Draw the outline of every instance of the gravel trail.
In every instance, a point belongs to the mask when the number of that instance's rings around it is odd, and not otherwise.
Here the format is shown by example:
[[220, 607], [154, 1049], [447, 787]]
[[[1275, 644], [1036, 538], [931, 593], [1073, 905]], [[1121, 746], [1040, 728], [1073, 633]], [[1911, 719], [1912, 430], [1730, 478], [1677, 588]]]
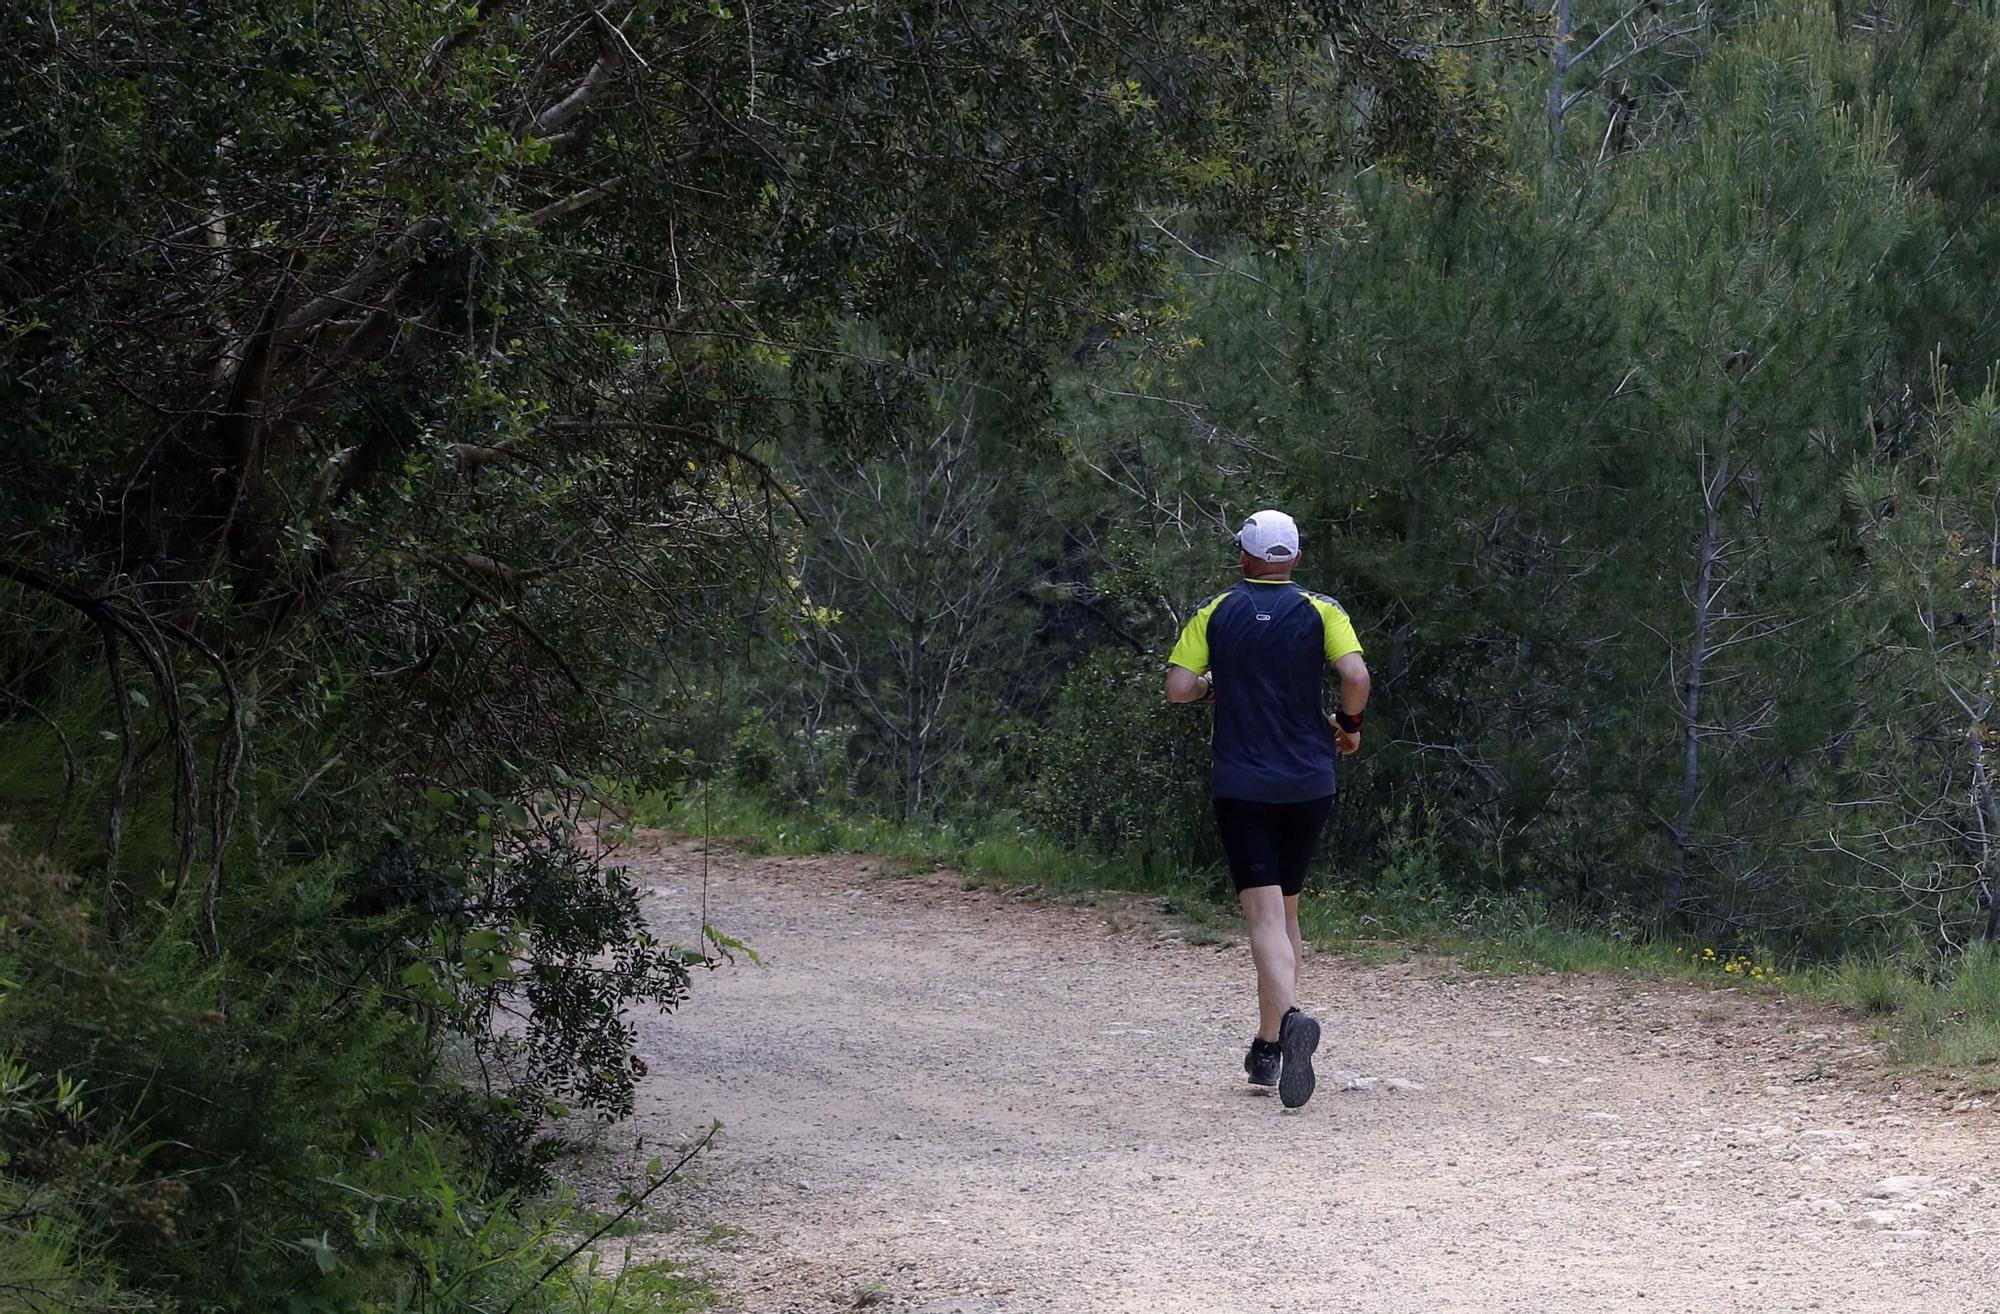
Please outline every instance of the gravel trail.
[[[764, 960], [701, 976], [685, 1009], [638, 1023], [651, 1070], [632, 1129], [660, 1148], [719, 1118], [727, 1131], [673, 1203], [677, 1215], [733, 1230], [739, 1245], [696, 1250], [743, 1312], [883, 1309], [939, 1314], [1267, 1311], [1453, 1314], [1590, 1311], [2000, 1311], [1991, 1255], [2000, 1206], [2000, 1122], [1984, 1102], [1887, 1070], [1864, 1027], [1771, 998], [1641, 979], [1473, 976], [1426, 958], [1382, 967], [1309, 955], [1302, 1001], [1324, 1021], [1320, 1094], [1296, 1115], [1245, 1086], [1240, 1066], [1254, 998], [1245, 950], [1192, 945], [1144, 904], [1077, 908], [964, 887], [952, 874], [900, 878], [861, 858], [753, 858], [717, 850], [706, 885], [709, 921], [752, 944]], [[690, 943], [703, 897], [699, 846], [647, 836], [630, 853], [661, 935]], [[683, 1232], [635, 1243], [683, 1248]]]

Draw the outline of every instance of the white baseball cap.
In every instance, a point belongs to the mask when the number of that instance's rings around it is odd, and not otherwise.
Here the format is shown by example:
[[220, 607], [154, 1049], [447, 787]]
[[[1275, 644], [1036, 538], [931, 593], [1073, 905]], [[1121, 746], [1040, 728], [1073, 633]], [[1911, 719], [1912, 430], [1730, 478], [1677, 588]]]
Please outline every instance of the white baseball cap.
[[1249, 516], [1237, 534], [1237, 542], [1244, 553], [1263, 561], [1276, 563], [1291, 562], [1299, 556], [1299, 536], [1297, 524], [1289, 514], [1273, 509], [1264, 509]]

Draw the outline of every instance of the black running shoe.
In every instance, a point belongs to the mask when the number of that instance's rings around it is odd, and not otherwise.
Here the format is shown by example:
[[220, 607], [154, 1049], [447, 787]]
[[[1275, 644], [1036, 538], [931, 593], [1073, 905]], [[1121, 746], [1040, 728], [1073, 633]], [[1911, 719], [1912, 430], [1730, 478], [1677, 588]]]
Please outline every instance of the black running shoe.
[[1282, 1019], [1279, 1043], [1282, 1065], [1278, 1086], [1281, 1102], [1285, 1108], [1297, 1108], [1305, 1105], [1314, 1092], [1316, 1081], [1311, 1060], [1321, 1040], [1320, 1023], [1294, 1007]]
[[1243, 1062], [1250, 1084], [1261, 1087], [1274, 1087], [1278, 1085], [1281, 1065], [1281, 1051], [1278, 1042], [1267, 1042], [1258, 1037], [1252, 1041]]

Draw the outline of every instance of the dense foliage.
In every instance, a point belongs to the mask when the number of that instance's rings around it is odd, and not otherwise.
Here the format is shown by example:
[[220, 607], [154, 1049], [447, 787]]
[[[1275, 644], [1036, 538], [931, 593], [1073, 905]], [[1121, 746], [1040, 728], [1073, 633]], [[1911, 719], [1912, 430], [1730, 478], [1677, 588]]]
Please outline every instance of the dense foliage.
[[[787, 589], [803, 512], [929, 495], [937, 462], [1049, 449], [1050, 370], [1086, 331], [1160, 323], [1189, 241], [1297, 250], [1339, 230], [1347, 177], [1372, 164], [1430, 184], [1499, 178], [1494, 109], [1463, 53], [1519, 20], [1495, 5], [1156, 3], [1072, 11], [1040, 5], [634, 4], [607, 11], [567, 0], [129, 5], [67, 0], [0, 14], [0, 380], [0, 1265], [0, 1308], [518, 1309], [574, 1302], [538, 1191], [567, 1124], [626, 1111], [643, 1070], [630, 1049], [628, 1010], [678, 1002], [705, 950], [656, 940], [591, 821], [609, 789], [673, 787], [696, 696], [632, 697], [661, 652], [717, 652], [738, 612], [766, 609], [832, 681], [845, 634]], [[910, 675], [873, 732], [904, 735], [895, 770], [855, 778], [934, 807], [979, 743], [956, 701], [968, 674], [1019, 637], [996, 608], [1022, 577], [972, 570], [985, 588], [942, 630], [915, 629], [898, 657]], [[1001, 479], [986, 473], [933, 521], [907, 521], [908, 564], [988, 557]], [[933, 596], [859, 553], [847, 569], [867, 586]]]
[[[724, 767], [756, 743], [760, 779], [793, 799], [1013, 827], [1157, 864], [1210, 859], [1200, 784], [1203, 712], [1159, 706], [1160, 667], [1178, 624], [1232, 569], [1228, 531], [1249, 509], [1276, 503], [1302, 520], [1307, 583], [1338, 595], [1357, 618], [1378, 681], [1364, 756], [1346, 767], [1332, 863], [1367, 872], [1421, 841], [1473, 906], [1496, 892], [1788, 953], [1895, 952], [1938, 963], [2000, 926], [1989, 750], [1995, 735], [1993, 377], [2000, 312], [2000, 171], [1994, 167], [2000, 15], [1992, 5], [1600, 5], [1562, 2], [1545, 57], [1498, 66], [1515, 173], [1506, 187], [1434, 185], [1371, 170], [1345, 180], [1343, 230], [1279, 249], [1187, 235], [1180, 295], [1082, 340], [1058, 384], [1057, 451], [1031, 463], [994, 444], [933, 456], [969, 535], [949, 562], [882, 552], [926, 498], [867, 464], [834, 516], [811, 523], [797, 573], [836, 638], [803, 640], [817, 683], [778, 665], [714, 685], [744, 730], [692, 743]], [[874, 717], [910, 686], [892, 637], [923, 570], [971, 584], [976, 562], [988, 592], [970, 660], [927, 718]], [[953, 787], [919, 790], [892, 764], [914, 728], [949, 751]], [[901, 584], [860, 586], [841, 566], [859, 553]], [[941, 394], [941, 417], [976, 427], [978, 415]]]

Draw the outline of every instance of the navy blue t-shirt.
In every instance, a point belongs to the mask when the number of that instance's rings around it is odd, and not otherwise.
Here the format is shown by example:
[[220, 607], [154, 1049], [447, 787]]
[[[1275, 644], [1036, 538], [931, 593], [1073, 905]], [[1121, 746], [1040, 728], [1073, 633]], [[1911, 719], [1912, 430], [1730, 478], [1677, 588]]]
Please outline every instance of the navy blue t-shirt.
[[1327, 666], [1348, 653], [1362, 651], [1351, 622], [1337, 602], [1290, 581], [1245, 579], [1202, 606], [1185, 626], [1169, 661], [1199, 674], [1213, 672], [1215, 687], [1212, 784], [1214, 797], [1284, 803], [1323, 798], [1334, 793], [1337, 747], [1323, 704]]

